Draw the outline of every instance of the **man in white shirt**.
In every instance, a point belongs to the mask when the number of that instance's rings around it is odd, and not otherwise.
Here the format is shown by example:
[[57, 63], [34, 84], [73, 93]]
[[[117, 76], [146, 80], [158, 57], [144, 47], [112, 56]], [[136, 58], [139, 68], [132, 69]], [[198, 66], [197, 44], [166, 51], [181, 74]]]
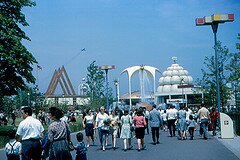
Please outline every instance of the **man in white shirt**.
[[32, 159], [37, 160], [41, 160], [41, 146], [40, 139], [42, 138], [44, 129], [40, 121], [35, 118], [32, 117], [32, 109], [29, 107], [26, 107], [22, 108], [22, 115], [24, 120], [21, 122], [20, 123], [17, 130], [17, 133], [16, 133], [22, 141], [22, 160], [28, 160]]
[[198, 110], [198, 116], [200, 120], [201, 124], [200, 123], [200, 128], [202, 128], [203, 132], [203, 136], [206, 141], [208, 137], [207, 136], [207, 127], [210, 120], [210, 115], [209, 115], [210, 113], [206, 107], [205, 109], [205, 104], [201, 104], [201, 109]]
[[172, 104], [171, 106], [170, 104], [170, 108], [171, 109], [167, 110], [167, 117], [168, 127], [170, 134], [171, 138], [173, 136], [175, 136], [175, 129], [176, 131], [175, 123], [177, 115], [177, 111]]

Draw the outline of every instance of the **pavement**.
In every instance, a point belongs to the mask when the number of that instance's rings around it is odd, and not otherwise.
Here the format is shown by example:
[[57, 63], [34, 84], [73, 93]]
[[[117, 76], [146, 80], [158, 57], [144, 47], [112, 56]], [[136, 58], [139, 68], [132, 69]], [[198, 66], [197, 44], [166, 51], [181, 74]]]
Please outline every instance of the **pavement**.
[[232, 139], [226, 139], [216, 138], [217, 140], [232, 152], [240, 159], [240, 137], [238, 136], [236, 136]]
[[[123, 140], [119, 138], [117, 140], [117, 149], [114, 151], [112, 148], [110, 135], [109, 138], [109, 142], [110, 144], [106, 147], [106, 151], [101, 151], [99, 143], [99, 139], [96, 139], [95, 145], [91, 145], [88, 149], [87, 156], [88, 160], [148, 160], [146, 159], [155, 160], [208, 160], [240, 160], [240, 137], [234, 137], [234, 139], [222, 139], [217, 136], [209, 136], [209, 140], [204, 140], [202, 137], [198, 136], [198, 132], [195, 132], [194, 140], [178, 140], [177, 137], [170, 137], [168, 132], [160, 131], [160, 144], [153, 145], [151, 138], [151, 133], [145, 135], [146, 150], [137, 151], [137, 143], [135, 138], [132, 139], [133, 149], [124, 152], [123, 147]], [[0, 149], [0, 160], [7, 160], [3, 149]], [[75, 137], [76, 133], [72, 133], [72, 140], [75, 145], [77, 142]], [[73, 159], [75, 159], [75, 151], [72, 152]]]

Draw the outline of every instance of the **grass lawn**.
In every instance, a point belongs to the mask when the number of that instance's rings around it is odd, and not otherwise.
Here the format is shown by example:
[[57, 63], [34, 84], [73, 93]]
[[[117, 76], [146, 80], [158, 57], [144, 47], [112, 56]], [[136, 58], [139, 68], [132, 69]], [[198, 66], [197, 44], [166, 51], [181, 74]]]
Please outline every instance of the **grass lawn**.
[[[13, 129], [17, 129], [18, 124], [24, 119], [21, 118], [16, 118], [16, 126], [9, 125], [12, 123], [11, 118], [10, 120], [8, 124], [8, 125], [4, 126], [6, 125], [1, 125], [0, 128], [0, 148], [3, 148], [5, 145], [9, 140], [7, 136], [7, 134], [8, 130]], [[81, 126], [82, 118], [80, 117], [76, 117], [76, 122], [74, 124], [70, 123], [69, 122], [69, 126], [72, 132], [76, 132], [82, 130], [82, 124]], [[48, 129], [48, 125], [44, 125], [44, 133], [46, 133]]]

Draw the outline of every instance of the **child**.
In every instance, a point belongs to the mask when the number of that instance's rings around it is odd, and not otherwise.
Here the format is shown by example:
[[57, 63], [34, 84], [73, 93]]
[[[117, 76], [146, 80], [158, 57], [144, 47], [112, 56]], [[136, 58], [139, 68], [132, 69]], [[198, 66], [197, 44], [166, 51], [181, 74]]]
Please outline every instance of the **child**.
[[12, 129], [8, 131], [8, 136], [10, 140], [6, 145], [5, 148], [6, 155], [8, 160], [20, 160], [21, 149], [22, 147], [21, 143], [15, 140], [17, 139], [15, 139], [16, 131]]
[[83, 135], [80, 131], [79, 133], [77, 133], [76, 137], [78, 142], [79, 142], [75, 148], [76, 150], [76, 160], [87, 160], [86, 154], [87, 148], [84, 142], [83, 141]]
[[188, 128], [190, 135], [190, 140], [193, 140], [194, 132], [194, 131], [196, 127], [196, 122], [194, 120], [192, 115], [190, 115], [189, 118], [188, 124]]

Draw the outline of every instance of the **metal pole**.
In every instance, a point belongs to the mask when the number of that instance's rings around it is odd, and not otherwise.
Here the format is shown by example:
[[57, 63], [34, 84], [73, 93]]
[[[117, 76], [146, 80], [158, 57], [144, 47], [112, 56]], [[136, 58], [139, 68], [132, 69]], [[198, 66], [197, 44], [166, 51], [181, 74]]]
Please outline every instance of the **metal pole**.
[[117, 103], [119, 103], [120, 95], [120, 90], [119, 87], [120, 89], [119, 84], [120, 86], [120, 81], [118, 79], [117, 92]]
[[218, 113], [220, 113], [220, 94], [219, 79], [219, 67], [218, 60], [217, 45], [217, 35], [216, 37], [218, 27], [218, 23], [212, 23], [212, 28], [214, 35], [214, 43], [215, 57], [216, 77], [216, 87], [217, 101]]
[[108, 112], [109, 108], [107, 107], [109, 107], [108, 94], [108, 69], [105, 69], [106, 77], [106, 107]]
[[118, 86], [117, 81], [115, 85], [116, 91], [116, 102], [118, 102]]

